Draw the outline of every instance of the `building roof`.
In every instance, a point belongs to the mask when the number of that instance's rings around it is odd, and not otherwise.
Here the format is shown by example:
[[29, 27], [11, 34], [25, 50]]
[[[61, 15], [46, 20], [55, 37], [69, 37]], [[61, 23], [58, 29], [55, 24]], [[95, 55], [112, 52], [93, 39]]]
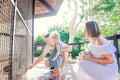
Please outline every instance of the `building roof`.
[[58, 11], [58, 10], [60, 7], [60, 6], [63, 1], [64, 0], [35, 0], [35, 13], [34, 11], [35, 15], [35, 19], [36, 18], [42, 17], [55, 15]]

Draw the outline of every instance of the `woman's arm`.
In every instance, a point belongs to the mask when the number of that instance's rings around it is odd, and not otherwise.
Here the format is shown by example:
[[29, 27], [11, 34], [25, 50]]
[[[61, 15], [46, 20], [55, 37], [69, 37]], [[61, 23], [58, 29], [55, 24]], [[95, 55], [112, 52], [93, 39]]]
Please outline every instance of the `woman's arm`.
[[56, 44], [56, 50], [57, 50], [56, 54], [52, 59], [52, 61], [55, 61], [59, 55], [60, 51], [60, 45], [58, 44]]
[[101, 64], [112, 64], [113, 62], [113, 58], [112, 54], [106, 54], [102, 55], [105, 57], [101, 58], [95, 58], [89, 55], [85, 54], [82, 58], [85, 60], [87, 60], [95, 62]]

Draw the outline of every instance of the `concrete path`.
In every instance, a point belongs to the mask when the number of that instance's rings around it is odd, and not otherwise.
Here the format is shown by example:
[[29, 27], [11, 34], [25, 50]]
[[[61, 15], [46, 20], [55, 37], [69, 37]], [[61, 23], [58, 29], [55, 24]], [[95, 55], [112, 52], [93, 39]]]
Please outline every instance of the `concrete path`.
[[[44, 61], [46, 60], [44, 60], [41, 62], [32, 69], [28, 70], [25, 75], [24, 75], [22, 80], [51, 80], [49, 78], [51, 74], [51, 70], [50, 69], [45, 67], [44, 65]], [[62, 80], [77, 80], [76, 77], [75, 73], [77, 69], [77, 65], [78, 66], [76, 61], [71, 62], [73, 61], [69, 62], [64, 66], [64, 68], [62, 70]], [[74, 70], [73, 68], [74, 65]], [[119, 77], [120, 79], [120, 76]]]
[[[24, 75], [22, 80], [49, 80], [49, 78], [51, 74], [51, 70], [50, 69], [45, 67], [44, 64], [44, 60], [41, 62], [32, 69], [28, 70], [25, 75]], [[73, 69], [73, 67], [70, 63], [69, 65], [69, 61], [62, 70], [62, 80], [76, 80], [76, 79]]]

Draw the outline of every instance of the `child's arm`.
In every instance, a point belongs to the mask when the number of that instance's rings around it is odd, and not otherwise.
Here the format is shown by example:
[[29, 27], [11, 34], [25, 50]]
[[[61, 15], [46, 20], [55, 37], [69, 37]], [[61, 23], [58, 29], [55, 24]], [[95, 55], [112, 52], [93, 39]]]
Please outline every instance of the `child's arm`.
[[52, 61], [55, 61], [59, 55], [60, 51], [60, 45], [58, 44], [56, 44], [56, 50], [57, 50], [56, 54], [52, 59]]

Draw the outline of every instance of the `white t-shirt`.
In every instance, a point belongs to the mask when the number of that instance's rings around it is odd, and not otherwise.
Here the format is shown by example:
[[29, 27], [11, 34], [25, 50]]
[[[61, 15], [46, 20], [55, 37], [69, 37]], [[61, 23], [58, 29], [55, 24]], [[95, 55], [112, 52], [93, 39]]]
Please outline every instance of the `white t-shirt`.
[[[55, 47], [52, 47], [48, 45], [45, 46], [43, 51], [44, 55], [48, 53], [48, 52], [54, 48]], [[60, 42], [62, 46], [62, 48], [67, 47], [69, 45], [61, 41]]]

